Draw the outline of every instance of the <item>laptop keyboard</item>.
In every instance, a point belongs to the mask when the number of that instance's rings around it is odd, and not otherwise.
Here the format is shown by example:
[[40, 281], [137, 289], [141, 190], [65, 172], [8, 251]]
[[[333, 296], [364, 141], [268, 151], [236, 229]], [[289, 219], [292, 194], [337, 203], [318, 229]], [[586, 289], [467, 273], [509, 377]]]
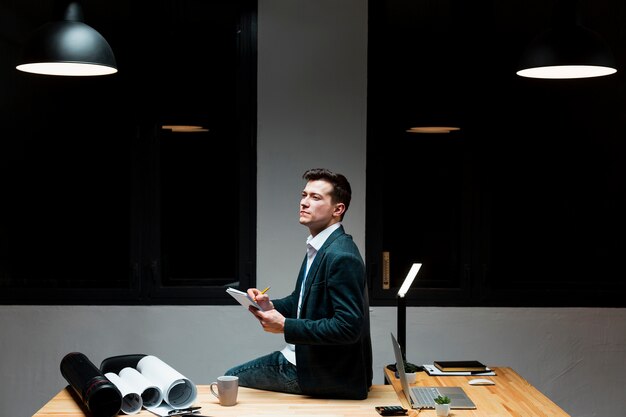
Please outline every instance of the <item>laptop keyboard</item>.
[[416, 407], [426, 408], [424, 407], [433, 408], [435, 407], [434, 397], [435, 399], [439, 395], [439, 391], [435, 388], [417, 387], [412, 387], [411, 389], [415, 395], [417, 399]]

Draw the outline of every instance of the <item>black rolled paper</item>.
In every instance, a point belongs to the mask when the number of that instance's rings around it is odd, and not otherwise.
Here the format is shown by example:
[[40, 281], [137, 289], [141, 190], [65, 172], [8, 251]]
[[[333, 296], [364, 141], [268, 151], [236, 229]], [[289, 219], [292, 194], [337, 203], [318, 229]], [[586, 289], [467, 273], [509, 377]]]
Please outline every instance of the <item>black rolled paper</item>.
[[122, 395], [116, 386], [110, 381], [105, 376], [84, 354], [77, 352], [70, 352], [62, 360], [60, 366], [62, 375], [68, 382], [83, 402], [91, 414], [95, 417], [112, 417], [118, 414], [122, 405]]

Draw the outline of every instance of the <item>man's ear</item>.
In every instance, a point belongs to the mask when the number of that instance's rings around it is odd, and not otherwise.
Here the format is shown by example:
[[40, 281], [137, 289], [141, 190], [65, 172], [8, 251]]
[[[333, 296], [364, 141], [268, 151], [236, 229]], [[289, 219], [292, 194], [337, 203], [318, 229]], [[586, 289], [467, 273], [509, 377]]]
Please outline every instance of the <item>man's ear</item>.
[[337, 203], [335, 206], [334, 213], [333, 211], [333, 216], [341, 217], [345, 211], [345, 204], [343, 203]]

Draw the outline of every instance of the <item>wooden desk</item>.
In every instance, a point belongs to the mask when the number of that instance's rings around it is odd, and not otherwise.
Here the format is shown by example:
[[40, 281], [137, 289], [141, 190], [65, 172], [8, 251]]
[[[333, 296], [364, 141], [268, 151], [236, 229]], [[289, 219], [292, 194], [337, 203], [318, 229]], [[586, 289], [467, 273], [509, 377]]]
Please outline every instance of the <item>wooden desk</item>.
[[[478, 377], [474, 376], [444, 376], [440, 377], [430, 376], [425, 372], [418, 372], [416, 382], [410, 385], [433, 386], [461, 386], [476, 405], [476, 410], [451, 410], [450, 416], [461, 417], [516, 417], [521, 416], [544, 417], [571, 417], [560, 408], [560, 407], [539, 391], [509, 367], [492, 367], [497, 376], [479, 377], [493, 380], [497, 384], [493, 385], [474, 386], [469, 385], [468, 381]], [[385, 369], [385, 378], [399, 394], [402, 390], [401, 383], [395, 376], [393, 371]], [[436, 417], [435, 410], [423, 410], [419, 412], [420, 417]], [[403, 408], [410, 408], [404, 396], [399, 395]], [[418, 414], [414, 411], [413, 416]]]
[[[271, 392], [246, 388], [239, 388], [238, 404], [231, 407], [222, 407], [210, 392], [208, 385], [198, 385], [198, 396], [196, 404], [202, 406], [201, 415], [216, 417], [249, 417], [253, 416], [272, 417], [379, 417], [373, 406], [380, 405], [402, 405], [409, 408], [403, 396], [396, 395], [402, 390], [400, 384], [391, 371], [385, 369], [385, 376], [391, 385], [373, 385], [367, 400], [338, 400], [316, 399], [303, 396]], [[492, 386], [469, 386], [468, 381], [471, 377], [462, 376], [431, 377], [424, 373], [418, 373], [416, 385], [462, 386], [477, 406], [477, 410], [451, 410], [450, 417], [518, 417], [522, 416], [543, 417], [570, 417], [564, 411], [510, 368], [499, 367], [494, 369], [498, 376], [488, 377], [497, 383]], [[32, 417], [86, 417], [81, 406], [70, 393], [70, 388], [64, 388]], [[423, 410], [419, 412], [411, 409], [409, 417], [435, 417], [435, 410]], [[153, 413], [144, 410], [132, 416], [148, 416], [155, 417]]]
[[[246, 417], [250, 416], [281, 417], [380, 417], [373, 407], [379, 405], [401, 405], [398, 397], [392, 385], [379, 385], [373, 386], [366, 400], [337, 400], [315, 399], [304, 396], [258, 390], [240, 387], [238, 395], [238, 402], [235, 406], [225, 407], [219, 405], [217, 398], [211, 394], [208, 385], [197, 385], [198, 395], [196, 405], [202, 406], [201, 414], [205, 416], [218, 417]], [[70, 393], [70, 387], [61, 391], [39, 410], [33, 417], [85, 417], [86, 415]], [[155, 415], [143, 409], [140, 413], [129, 416], [148, 416], [155, 417]]]

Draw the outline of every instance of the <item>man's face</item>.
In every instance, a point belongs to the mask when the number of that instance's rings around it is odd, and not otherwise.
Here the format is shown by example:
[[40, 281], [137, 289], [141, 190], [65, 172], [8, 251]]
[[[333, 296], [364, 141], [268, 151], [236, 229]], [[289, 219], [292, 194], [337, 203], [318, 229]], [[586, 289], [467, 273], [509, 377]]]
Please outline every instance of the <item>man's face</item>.
[[330, 193], [332, 190], [332, 185], [326, 181], [320, 180], [314, 180], [308, 182], [302, 192], [302, 197], [300, 203], [299, 222], [309, 228], [313, 236], [323, 230], [327, 227], [339, 221], [344, 205], [341, 203], [336, 204], [332, 203]]

